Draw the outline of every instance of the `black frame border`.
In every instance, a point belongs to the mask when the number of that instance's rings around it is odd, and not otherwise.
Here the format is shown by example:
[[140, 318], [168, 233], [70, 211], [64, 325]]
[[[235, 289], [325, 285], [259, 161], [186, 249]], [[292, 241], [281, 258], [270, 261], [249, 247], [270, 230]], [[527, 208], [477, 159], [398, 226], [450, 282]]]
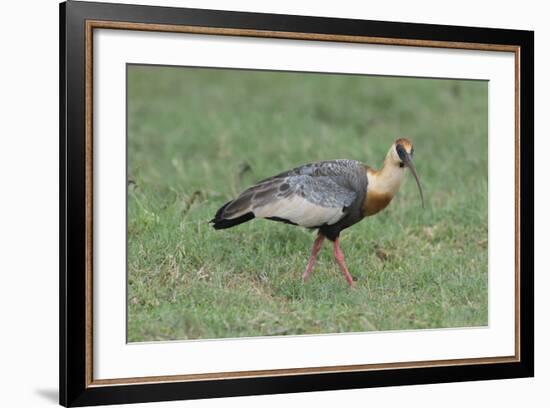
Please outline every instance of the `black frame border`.
[[[513, 378], [534, 377], [534, 32], [528, 31], [315, 17], [100, 3], [70, 1], [59, 4], [60, 42], [60, 102], [60, 255], [60, 333], [60, 405], [77, 406], [129, 403], [329, 390]], [[86, 334], [85, 235], [86, 215], [85, 184], [86, 176], [85, 58], [86, 54], [85, 33], [87, 20], [98, 20], [210, 27], [391, 38], [436, 41], [512, 45], [520, 47], [520, 121], [521, 147], [519, 152], [521, 209], [520, 216], [520, 336], [520, 362], [460, 365], [330, 373], [124, 385], [86, 386]]]

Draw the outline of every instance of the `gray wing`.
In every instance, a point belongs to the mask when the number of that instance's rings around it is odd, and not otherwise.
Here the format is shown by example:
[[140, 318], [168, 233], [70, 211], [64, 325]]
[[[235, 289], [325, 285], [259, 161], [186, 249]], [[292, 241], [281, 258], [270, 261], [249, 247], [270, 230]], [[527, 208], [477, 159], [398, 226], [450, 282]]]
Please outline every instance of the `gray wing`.
[[331, 225], [343, 218], [354, 204], [363, 198], [366, 187], [367, 179], [361, 164], [351, 160], [336, 160], [307, 164], [262, 181], [243, 192], [238, 198], [228, 204], [223, 211], [223, 218], [232, 219], [252, 211], [255, 217], [281, 220], [306, 227], [318, 227], [322, 225]]
[[274, 179], [298, 175], [307, 175], [312, 177], [327, 176], [349, 183], [349, 182], [358, 181], [362, 182], [366, 180], [364, 169], [366, 167], [361, 163], [355, 160], [343, 159], [324, 161], [310, 163], [297, 167], [267, 179], [261, 181], [257, 184]]

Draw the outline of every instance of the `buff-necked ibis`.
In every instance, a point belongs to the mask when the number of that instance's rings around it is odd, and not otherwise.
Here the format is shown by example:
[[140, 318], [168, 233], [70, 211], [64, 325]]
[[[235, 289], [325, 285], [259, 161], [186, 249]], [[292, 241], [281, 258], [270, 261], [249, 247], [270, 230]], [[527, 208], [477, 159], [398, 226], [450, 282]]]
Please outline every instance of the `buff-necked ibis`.
[[334, 256], [345, 278], [350, 286], [354, 285], [353, 279], [348, 270], [339, 243], [339, 236], [341, 231], [359, 222], [365, 217], [374, 215], [387, 207], [401, 186], [407, 167], [416, 179], [423, 207], [424, 203], [421, 185], [413, 161], [413, 145], [408, 139], [400, 138], [393, 143], [386, 156], [382, 168], [378, 171], [358, 161], [345, 159], [317, 162], [304, 165], [263, 180], [245, 190], [235, 199], [224, 204], [216, 213], [212, 221], [214, 229], [223, 229], [232, 227], [256, 218], [262, 218], [318, 230], [318, 235], [314, 242], [306, 269], [303, 275], [304, 282], [310, 275], [325, 237], [334, 242]]

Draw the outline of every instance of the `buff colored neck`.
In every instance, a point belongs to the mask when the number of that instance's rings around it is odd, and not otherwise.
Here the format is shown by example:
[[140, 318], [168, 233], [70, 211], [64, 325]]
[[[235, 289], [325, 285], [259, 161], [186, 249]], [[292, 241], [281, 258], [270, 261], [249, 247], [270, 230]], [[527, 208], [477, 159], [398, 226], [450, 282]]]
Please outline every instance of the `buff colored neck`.
[[385, 159], [382, 168], [378, 171], [368, 168], [368, 182], [369, 180], [368, 188], [369, 190], [378, 194], [386, 194], [393, 197], [398, 191], [403, 181], [405, 174], [405, 168], [399, 166], [399, 163], [393, 157], [390, 149]]
[[370, 216], [376, 214], [388, 206], [400, 187], [404, 177], [404, 168], [399, 167], [399, 162], [394, 159], [390, 148], [383, 165], [382, 169], [378, 171], [367, 166], [367, 172], [368, 182], [367, 193], [363, 205], [362, 212], [363, 216]]

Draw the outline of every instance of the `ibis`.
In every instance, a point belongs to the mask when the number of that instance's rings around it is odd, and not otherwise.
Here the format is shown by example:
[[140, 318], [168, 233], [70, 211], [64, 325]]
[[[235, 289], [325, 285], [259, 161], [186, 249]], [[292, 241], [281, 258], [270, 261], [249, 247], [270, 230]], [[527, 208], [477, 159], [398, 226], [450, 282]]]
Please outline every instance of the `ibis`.
[[263, 180], [245, 190], [236, 198], [224, 204], [210, 221], [215, 229], [224, 229], [233, 227], [256, 218], [262, 218], [318, 230], [303, 277], [304, 282], [309, 278], [325, 238], [332, 241], [334, 257], [348, 284], [353, 287], [355, 282], [346, 265], [343, 252], [340, 247], [339, 236], [342, 231], [365, 218], [376, 214], [386, 208], [399, 190], [405, 176], [405, 169], [409, 169], [416, 180], [423, 208], [424, 200], [420, 180], [412, 160], [414, 151], [411, 141], [405, 138], [399, 138], [391, 146], [380, 170], [376, 170], [356, 160], [342, 159], [316, 162], [303, 165], [281, 173]]

